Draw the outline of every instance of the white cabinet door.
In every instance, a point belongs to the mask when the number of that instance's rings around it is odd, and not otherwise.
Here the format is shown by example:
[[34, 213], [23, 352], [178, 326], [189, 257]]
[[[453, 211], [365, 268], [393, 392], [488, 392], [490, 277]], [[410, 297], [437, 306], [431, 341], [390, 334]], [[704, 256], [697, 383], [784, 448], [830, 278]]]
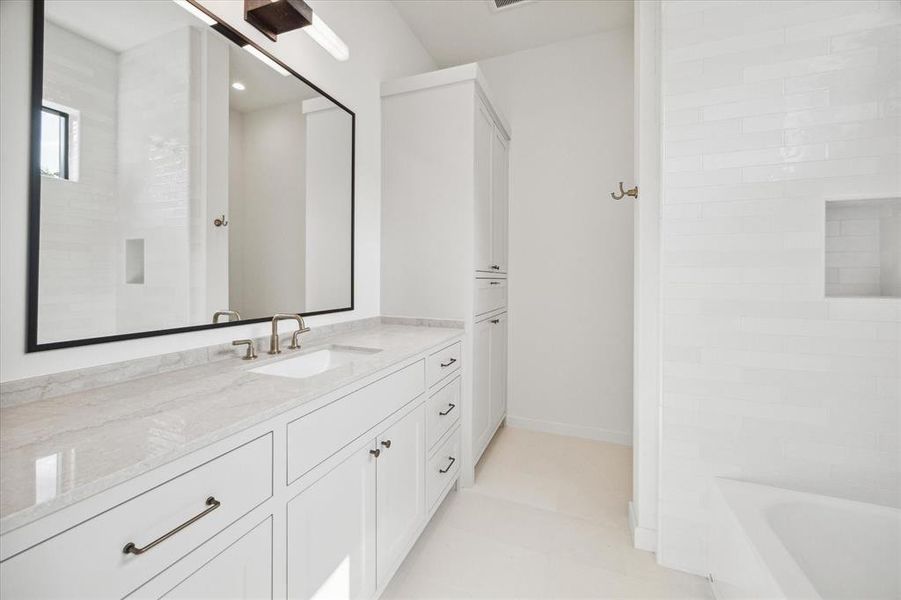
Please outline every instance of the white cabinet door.
[[491, 396], [490, 407], [492, 431], [504, 417], [506, 412], [507, 392], [507, 313], [503, 313], [489, 320], [490, 326], [490, 354], [489, 363]]
[[270, 518], [257, 526], [161, 597], [170, 600], [235, 599], [250, 600], [272, 599], [272, 519]]
[[475, 115], [475, 143], [474, 176], [475, 180], [474, 201], [474, 216], [475, 268], [479, 271], [491, 271], [492, 260], [491, 221], [492, 217], [491, 200], [492, 183], [491, 166], [491, 155], [494, 133], [494, 124], [481, 102], [477, 100]]
[[484, 320], [475, 324], [473, 338], [473, 360], [472, 364], [473, 380], [472, 411], [472, 453], [474, 462], [478, 460], [491, 437], [491, 409], [490, 402], [491, 394], [490, 371], [490, 339], [492, 325], [489, 320]]
[[509, 172], [509, 153], [507, 143], [499, 129], [495, 128], [492, 138], [492, 160], [491, 243], [492, 247], [491, 256], [492, 263], [491, 269], [497, 272], [506, 273], [508, 256], [508, 220]]
[[371, 597], [375, 591], [375, 561], [376, 458], [369, 452], [375, 448], [374, 443], [357, 451], [338, 466], [290, 501], [287, 506], [287, 545], [288, 597], [301, 599], [340, 600]]
[[378, 586], [383, 586], [405, 555], [426, 518], [425, 495], [425, 462], [426, 454], [425, 441], [425, 405], [421, 404], [378, 437], [377, 482], [377, 546]]

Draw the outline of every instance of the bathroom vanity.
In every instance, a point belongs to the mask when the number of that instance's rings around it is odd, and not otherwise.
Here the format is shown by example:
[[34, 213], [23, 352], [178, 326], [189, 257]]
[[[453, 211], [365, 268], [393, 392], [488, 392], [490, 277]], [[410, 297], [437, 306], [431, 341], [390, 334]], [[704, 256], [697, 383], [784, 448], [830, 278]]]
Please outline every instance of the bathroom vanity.
[[321, 597], [368, 598], [380, 594], [461, 472], [460, 395], [463, 368], [462, 329], [389, 324], [375, 320], [367, 326], [316, 340], [302, 350], [245, 362], [236, 349], [225, 359], [54, 396], [52, 379], [35, 380], [31, 391], [52, 397], [16, 402], [30, 391], [25, 382], [7, 395], [0, 417], [2, 509], [0, 516], [0, 593], [5, 598], [306, 598]]

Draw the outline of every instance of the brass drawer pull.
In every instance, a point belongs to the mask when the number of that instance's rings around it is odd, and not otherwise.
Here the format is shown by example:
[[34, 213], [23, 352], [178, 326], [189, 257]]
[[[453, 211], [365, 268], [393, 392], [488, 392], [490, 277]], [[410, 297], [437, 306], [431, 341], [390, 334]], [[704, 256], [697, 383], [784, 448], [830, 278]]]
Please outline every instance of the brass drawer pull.
[[452, 403], [449, 403], [447, 410], [439, 412], [439, 416], [446, 416], [454, 409], [456, 405]]
[[490, 280], [489, 285], [499, 285], [502, 283], [498, 281], [491, 281]]
[[446, 468], [442, 469], [439, 470], [439, 473], [444, 474], [448, 472], [451, 468], [455, 462], [456, 458], [451, 456], [447, 458], [451, 459]]
[[209, 507], [202, 512], [141, 548], [137, 547], [133, 542], [128, 543], [123, 549], [124, 554], [130, 554], [139, 555], [144, 553], [196, 522], [221, 506], [221, 502], [211, 496], [206, 499], [205, 504]]
[[500, 319], [492, 319], [490, 322], [493, 324], [498, 324], [500, 321]]
[[370, 449], [369, 452], [373, 457], [377, 458], [379, 457], [381, 453], [381, 449]]
[[494, 270], [499, 270], [500, 268], [500, 266], [498, 265], [491, 265], [491, 269]]
[[457, 362], [457, 359], [453, 358], [452, 358], [446, 363], [440, 363], [440, 367], [444, 368], [448, 367]]
[[382, 446], [383, 446], [387, 449], [389, 449], [391, 446], [391, 440], [386, 440], [380, 442]]

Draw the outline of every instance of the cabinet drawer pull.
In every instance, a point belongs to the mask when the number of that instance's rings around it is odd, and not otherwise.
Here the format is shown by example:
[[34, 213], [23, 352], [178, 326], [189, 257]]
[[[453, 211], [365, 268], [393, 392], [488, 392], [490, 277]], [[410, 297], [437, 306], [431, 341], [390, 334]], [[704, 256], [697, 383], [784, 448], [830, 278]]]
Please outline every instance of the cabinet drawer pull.
[[446, 416], [454, 409], [456, 405], [452, 403], [449, 403], [448, 406], [447, 410], [439, 412], [439, 416]]
[[453, 358], [452, 358], [446, 363], [440, 363], [440, 367], [444, 368], [448, 367], [457, 362], [457, 359]]
[[140, 555], [148, 551], [157, 545], [178, 533], [221, 506], [221, 502], [211, 496], [206, 499], [205, 504], [209, 507], [200, 513], [158, 538], [141, 548], [137, 547], [133, 542], [128, 543], [123, 549], [123, 553], [128, 554]]
[[372, 449], [368, 451], [373, 457], [377, 458], [380, 456], [381, 452], [381, 450], [379, 449]]
[[491, 265], [491, 269], [494, 270], [499, 270], [500, 268], [500, 266], [498, 265]]
[[500, 321], [500, 319], [492, 319], [490, 322], [493, 324], [498, 324]]
[[450, 461], [447, 466], [443, 469], [439, 469], [439, 473], [444, 474], [448, 472], [451, 468], [455, 462], [455, 457], [450, 456], [452, 457], [448, 457]]
[[490, 280], [489, 285], [499, 285], [502, 283], [498, 281], [491, 281]]
[[391, 440], [383, 440], [385, 441], [381, 441], [381, 445], [385, 447], [387, 449], [391, 447]]

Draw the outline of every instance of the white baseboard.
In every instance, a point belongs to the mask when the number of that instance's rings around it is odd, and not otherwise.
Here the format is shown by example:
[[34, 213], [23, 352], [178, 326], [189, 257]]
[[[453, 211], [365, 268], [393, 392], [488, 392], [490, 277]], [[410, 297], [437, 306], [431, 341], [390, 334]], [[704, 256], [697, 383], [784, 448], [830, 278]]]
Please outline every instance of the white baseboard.
[[506, 420], [507, 425], [540, 432], [551, 433], [607, 442], [628, 446], [632, 445], [631, 432], [622, 432], [606, 430], [598, 428], [532, 419], [507, 415]]
[[633, 504], [630, 500], [628, 504], [628, 514], [629, 526], [632, 533], [634, 547], [640, 550], [656, 553], [657, 547], [657, 534], [656, 530], [640, 527], [637, 526], [633, 509]]

